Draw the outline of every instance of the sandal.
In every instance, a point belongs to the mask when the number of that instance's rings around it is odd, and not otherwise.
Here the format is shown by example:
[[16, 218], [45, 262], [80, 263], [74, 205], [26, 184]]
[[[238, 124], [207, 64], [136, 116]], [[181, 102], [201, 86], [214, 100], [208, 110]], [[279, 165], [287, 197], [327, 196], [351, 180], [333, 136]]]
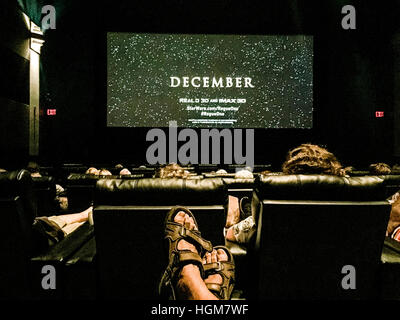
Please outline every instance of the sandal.
[[[206, 240], [201, 237], [201, 233], [197, 230], [189, 230], [184, 225], [174, 222], [174, 218], [178, 212], [182, 211], [189, 215], [193, 220], [198, 230], [198, 225], [192, 212], [187, 208], [179, 206], [174, 206], [168, 213], [165, 220], [165, 235], [164, 239], [168, 241], [169, 263], [161, 279], [158, 290], [160, 296], [164, 296], [165, 289], [169, 289], [170, 293], [169, 298], [176, 301], [176, 297], [174, 288], [181, 270], [184, 265], [191, 264], [197, 265], [204, 280], [205, 273], [203, 268], [202, 257], [206, 251], [211, 252], [213, 249], [211, 242]], [[187, 241], [195, 246], [198, 252], [198, 254], [189, 250], [178, 250], [178, 242], [183, 239]]]
[[209, 290], [221, 300], [229, 300], [235, 284], [235, 266], [234, 259], [232, 254], [227, 247], [223, 246], [218, 246], [214, 247], [215, 250], [222, 249], [227, 253], [228, 257], [228, 261], [220, 261], [212, 263], [204, 264], [203, 267], [207, 277], [214, 274], [219, 274], [222, 278], [222, 284], [208, 283], [206, 285]]

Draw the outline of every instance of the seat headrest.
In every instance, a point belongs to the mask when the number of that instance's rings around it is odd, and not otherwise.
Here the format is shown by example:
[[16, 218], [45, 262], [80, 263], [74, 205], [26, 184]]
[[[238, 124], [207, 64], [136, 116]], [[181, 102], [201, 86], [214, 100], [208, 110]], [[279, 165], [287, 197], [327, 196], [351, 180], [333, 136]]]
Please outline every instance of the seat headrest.
[[327, 175], [305, 175], [300, 174], [296, 175], [276, 175], [268, 176], [260, 175], [256, 180], [256, 191], [260, 199], [294, 200], [356, 201], [380, 201], [386, 199], [385, 181], [382, 176], [343, 177]]
[[21, 194], [24, 189], [32, 186], [32, 179], [29, 171], [25, 170], [16, 171], [0, 173], [0, 197], [3, 198], [14, 197]]
[[253, 178], [223, 178], [224, 182], [229, 186], [227, 187], [238, 188], [253, 188], [254, 183], [255, 179]]
[[208, 205], [225, 204], [227, 197], [227, 190], [223, 180], [219, 178], [211, 179], [183, 179], [173, 178], [169, 179], [153, 178], [147, 178], [134, 180], [120, 179], [101, 179], [96, 183], [95, 201], [95, 205], [156, 205]]
[[18, 170], [20, 171], [15, 171], [3, 173], [0, 174], [0, 198], [13, 199], [18, 196], [21, 198], [21, 202], [24, 209], [24, 219], [27, 219], [28, 223], [32, 224], [34, 219], [37, 215], [37, 207], [36, 198], [34, 197], [33, 190], [32, 180], [30, 172], [26, 170]]

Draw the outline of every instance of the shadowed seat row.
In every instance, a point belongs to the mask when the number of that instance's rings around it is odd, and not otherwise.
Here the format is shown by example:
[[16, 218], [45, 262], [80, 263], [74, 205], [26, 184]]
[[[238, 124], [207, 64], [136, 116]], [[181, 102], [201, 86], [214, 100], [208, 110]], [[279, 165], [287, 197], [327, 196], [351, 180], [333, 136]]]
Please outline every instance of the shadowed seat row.
[[[317, 175], [272, 175], [258, 177], [254, 183], [252, 210], [258, 227], [256, 237], [239, 254], [238, 278], [245, 298], [264, 299], [359, 299], [375, 297], [380, 291], [380, 259], [391, 205], [386, 200], [387, 186], [394, 183], [380, 176], [340, 177]], [[156, 298], [156, 288], [166, 261], [162, 240], [165, 214], [174, 205], [184, 205], [193, 211], [203, 236], [215, 245], [224, 243], [222, 229], [225, 224], [227, 195], [230, 187], [229, 181], [220, 178], [192, 179], [108, 179], [97, 180], [95, 189], [94, 228], [88, 226], [69, 236], [46, 253], [34, 258], [30, 262], [54, 263], [62, 269], [60, 283], [63, 291], [56, 297], [118, 298], [145, 299]], [[20, 220], [21, 215], [27, 217], [35, 212], [34, 205], [29, 203], [29, 193], [20, 186], [29, 183], [29, 179], [20, 173], [20, 180], [17, 174], [5, 176], [0, 181], [1, 199], [0, 204], [11, 228], [19, 228], [4, 234], [3, 251], [9, 256], [10, 266], [3, 264], [1, 278], [3, 288], [11, 285], [10, 270], [15, 270], [15, 265], [22, 266], [21, 255], [16, 248], [26, 251], [26, 242], [22, 238], [14, 237], [20, 246], [11, 243], [11, 233], [21, 236], [32, 218]], [[342, 268], [349, 265], [356, 269], [357, 290], [346, 290], [341, 286], [343, 277]], [[86, 283], [81, 274], [86, 274], [90, 282]], [[7, 185], [19, 185], [14, 191]], [[15, 296], [26, 289], [16, 290]]]

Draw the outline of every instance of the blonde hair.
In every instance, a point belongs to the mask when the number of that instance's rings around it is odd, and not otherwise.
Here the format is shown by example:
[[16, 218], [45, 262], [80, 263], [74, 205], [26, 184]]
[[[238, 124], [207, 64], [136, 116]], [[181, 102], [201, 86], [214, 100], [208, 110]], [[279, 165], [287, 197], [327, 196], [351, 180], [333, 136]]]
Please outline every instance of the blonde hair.
[[391, 173], [391, 169], [390, 166], [385, 163], [375, 163], [377, 164], [372, 164], [369, 166], [369, 170], [371, 174], [382, 175], [390, 174]]
[[112, 174], [109, 170], [105, 169], [100, 169], [98, 175], [112, 175]]
[[189, 172], [179, 165], [175, 163], [171, 163], [171, 164], [166, 165], [163, 167], [159, 168], [155, 174], [155, 178], [188, 178], [190, 174], [189, 173]]
[[87, 169], [85, 173], [88, 174], [97, 175], [99, 174], [99, 170], [98, 169], [94, 167], [91, 167]]

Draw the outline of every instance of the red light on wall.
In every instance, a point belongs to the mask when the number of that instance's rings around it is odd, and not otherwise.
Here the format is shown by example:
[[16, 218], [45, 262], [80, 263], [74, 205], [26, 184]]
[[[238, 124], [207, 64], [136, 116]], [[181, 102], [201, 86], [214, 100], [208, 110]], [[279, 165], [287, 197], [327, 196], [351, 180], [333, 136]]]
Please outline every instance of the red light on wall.
[[384, 111], [376, 111], [375, 113], [375, 117], [378, 118], [384, 117]]
[[47, 115], [50, 116], [55, 116], [56, 114], [56, 109], [47, 109]]

